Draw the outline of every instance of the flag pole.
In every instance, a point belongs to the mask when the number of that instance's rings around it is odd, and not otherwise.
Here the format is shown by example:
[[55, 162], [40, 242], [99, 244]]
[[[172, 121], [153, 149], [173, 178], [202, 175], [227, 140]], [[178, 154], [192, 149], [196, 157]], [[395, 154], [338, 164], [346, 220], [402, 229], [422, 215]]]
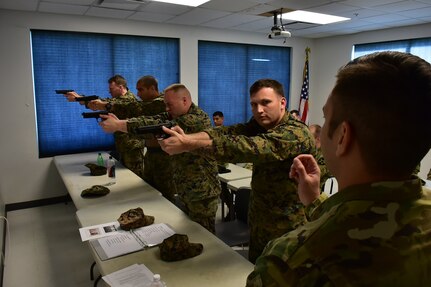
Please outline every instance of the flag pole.
[[303, 122], [308, 125], [309, 100], [309, 54], [311, 53], [311, 49], [307, 46], [305, 49], [305, 54], [306, 54], [304, 67], [303, 74], [303, 83], [302, 85], [300, 97], [299, 112], [300, 117]]

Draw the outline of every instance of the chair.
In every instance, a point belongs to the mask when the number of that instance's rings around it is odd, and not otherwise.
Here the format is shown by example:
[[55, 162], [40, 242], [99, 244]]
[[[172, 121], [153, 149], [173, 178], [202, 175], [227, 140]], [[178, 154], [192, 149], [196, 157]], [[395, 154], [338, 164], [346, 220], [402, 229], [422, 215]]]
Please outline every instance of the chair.
[[249, 201], [251, 189], [249, 188], [241, 188], [236, 191], [233, 191], [235, 198], [234, 207], [235, 215], [235, 219], [231, 221], [217, 223], [215, 227], [216, 231], [216, 236], [228, 245], [232, 247], [235, 246], [243, 246], [248, 244], [249, 240], [248, 212]]

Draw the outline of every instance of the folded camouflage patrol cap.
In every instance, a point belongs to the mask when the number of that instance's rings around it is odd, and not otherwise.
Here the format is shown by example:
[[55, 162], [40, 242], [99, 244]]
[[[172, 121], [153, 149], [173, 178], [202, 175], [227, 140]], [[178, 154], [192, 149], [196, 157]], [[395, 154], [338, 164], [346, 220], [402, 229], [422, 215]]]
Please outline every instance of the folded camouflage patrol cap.
[[103, 166], [98, 165], [93, 163], [88, 163], [84, 165], [90, 169], [90, 171], [91, 175], [96, 176], [105, 175], [107, 172], [107, 168]]
[[81, 192], [81, 197], [98, 197], [103, 196], [109, 193], [110, 192], [109, 188], [106, 187], [101, 185], [93, 185], [92, 187], [85, 189]]
[[150, 225], [153, 224], [155, 219], [154, 216], [149, 215], [145, 215], [142, 209], [143, 208], [138, 207], [138, 208], [131, 209], [121, 214], [119, 218], [117, 219], [120, 224], [120, 227], [124, 230], [128, 230], [137, 228]]
[[175, 234], [165, 239], [159, 247], [160, 252], [160, 256], [163, 261], [177, 261], [186, 259], [194, 257], [201, 254], [204, 246], [200, 243], [190, 243], [187, 235], [181, 234]]

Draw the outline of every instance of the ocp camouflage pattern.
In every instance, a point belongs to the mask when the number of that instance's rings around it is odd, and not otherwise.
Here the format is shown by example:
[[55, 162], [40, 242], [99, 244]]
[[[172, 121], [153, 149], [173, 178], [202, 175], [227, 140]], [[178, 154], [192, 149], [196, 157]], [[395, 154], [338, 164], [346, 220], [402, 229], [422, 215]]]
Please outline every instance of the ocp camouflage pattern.
[[310, 211], [309, 217], [311, 222], [270, 242], [256, 263], [255, 270], [248, 276], [247, 287], [270, 286], [414, 286], [431, 286], [431, 190], [422, 189], [420, 180], [416, 177], [408, 181], [374, 183], [352, 186], [341, 190]]

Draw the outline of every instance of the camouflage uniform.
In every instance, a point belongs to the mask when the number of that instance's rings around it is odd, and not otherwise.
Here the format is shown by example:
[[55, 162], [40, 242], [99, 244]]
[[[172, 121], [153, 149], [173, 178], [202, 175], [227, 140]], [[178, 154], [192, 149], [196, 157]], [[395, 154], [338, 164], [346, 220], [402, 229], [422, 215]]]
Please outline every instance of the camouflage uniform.
[[320, 181], [320, 188], [321, 192], [323, 192], [325, 183], [328, 178], [332, 177], [327, 167], [322, 153], [321, 148], [317, 148], [317, 155], [316, 160], [319, 166], [321, 172]]
[[[197, 222], [212, 232], [215, 233], [215, 219], [217, 208], [218, 198], [220, 194], [220, 186], [217, 177], [217, 161], [192, 153], [182, 153], [171, 157], [172, 170], [173, 174], [172, 178], [177, 192], [181, 200], [185, 206], [186, 212], [191, 219]], [[175, 122], [183, 129], [185, 133], [194, 133], [202, 131], [212, 125], [209, 116], [197, 106], [192, 104], [187, 114], [181, 116], [175, 119]], [[135, 128], [141, 126], [163, 123], [171, 119], [167, 112], [155, 116], [143, 117], [129, 119], [127, 127], [129, 132], [133, 133]], [[165, 180], [168, 181], [170, 178], [166, 176]]]
[[[122, 132], [115, 132], [114, 136], [116, 151], [118, 153], [120, 162], [139, 176], [142, 177], [142, 172], [143, 156], [142, 145], [143, 145], [141, 140]], [[136, 103], [137, 101], [134, 95], [130, 90], [124, 95], [119, 97], [103, 99], [105, 101], [117, 105], [129, 103]], [[117, 115], [120, 119], [128, 118]]]
[[289, 178], [289, 173], [294, 157], [303, 153], [316, 155], [315, 142], [306, 125], [296, 120], [287, 112], [279, 124], [274, 128], [266, 130], [253, 119], [247, 123], [230, 126], [220, 127], [206, 131], [213, 140], [213, 147], [214, 157], [219, 160], [233, 163], [242, 162], [253, 162], [253, 169], [251, 185], [252, 190], [249, 207], [250, 242], [249, 251], [249, 260], [253, 263], [261, 253], [268, 242], [305, 223], [304, 206], [300, 203], [297, 193], [297, 184]]
[[[163, 194], [164, 197], [173, 202], [174, 201], [175, 189], [171, 181], [165, 178], [172, 178], [171, 163], [170, 165], [171, 157], [161, 149], [156, 139], [152, 138], [143, 140], [140, 137], [136, 149], [140, 148], [143, 152], [144, 144], [147, 150], [143, 158], [143, 169], [140, 175], [145, 181], [154, 187]], [[160, 96], [150, 101], [140, 101], [124, 103], [117, 105], [113, 105], [112, 112], [123, 119], [144, 116], [153, 116], [165, 112], [164, 96], [160, 94]]]
[[340, 191], [322, 203], [323, 196], [312, 203], [321, 205], [306, 207], [312, 221], [304, 226], [270, 242], [257, 262], [254, 270], [247, 278], [247, 287], [264, 286], [390, 286], [431, 286], [431, 194], [429, 190], [422, 190], [420, 179], [416, 178], [408, 181], [375, 183], [352, 186]]

